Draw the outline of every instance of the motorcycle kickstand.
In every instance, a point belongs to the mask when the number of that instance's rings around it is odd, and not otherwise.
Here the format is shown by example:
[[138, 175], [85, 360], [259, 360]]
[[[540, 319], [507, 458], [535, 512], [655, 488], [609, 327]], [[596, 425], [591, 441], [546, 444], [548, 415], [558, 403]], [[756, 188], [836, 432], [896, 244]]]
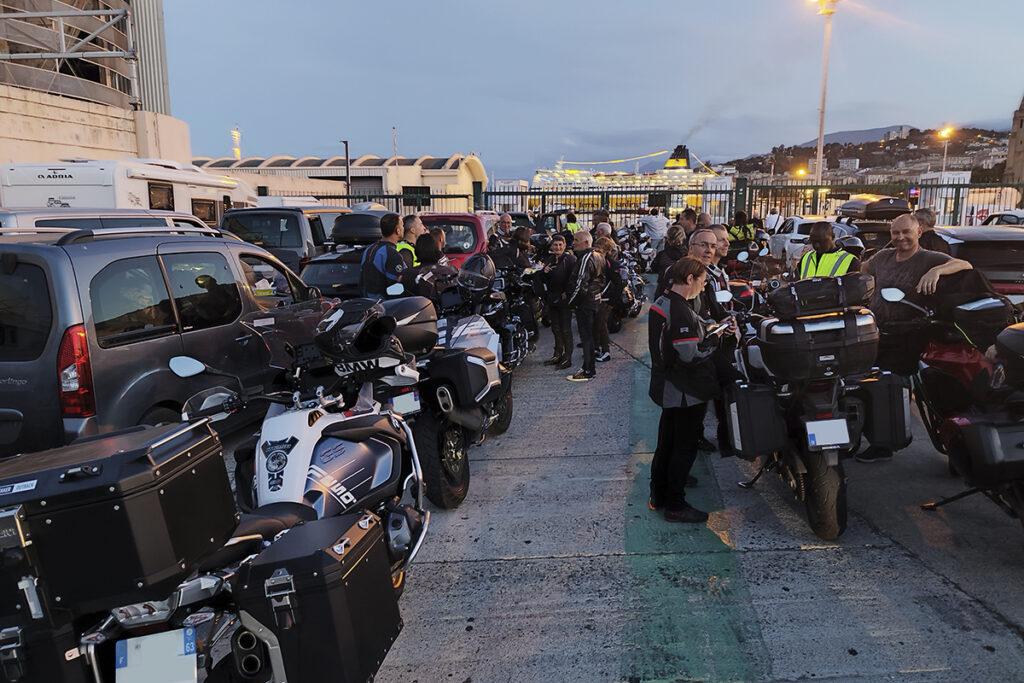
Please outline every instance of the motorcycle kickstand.
[[738, 486], [747, 489], [753, 488], [756, 483], [763, 474], [774, 469], [776, 465], [775, 460], [764, 464], [754, 476], [751, 480], [738, 482]]
[[981, 492], [981, 489], [977, 487], [973, 487], [953, 496], [942, 499], [936, 502], [930, 502], [919, 506], [923, 510], [935, 512], [938, 508], [947, 504]]

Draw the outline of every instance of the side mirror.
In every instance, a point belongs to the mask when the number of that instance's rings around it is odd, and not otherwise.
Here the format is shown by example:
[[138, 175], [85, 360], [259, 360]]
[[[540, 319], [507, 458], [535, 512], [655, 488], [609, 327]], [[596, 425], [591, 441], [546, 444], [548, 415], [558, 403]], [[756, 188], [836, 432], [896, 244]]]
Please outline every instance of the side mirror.
[[205, 364], [189, 356], [175, 356], [170, 359], [169, 364], [170, 370], [179, 377], [184, 378], [192, 377], [202, 373], [207, 369]]
[[386, 292], [389, 296], [397, 297], [402, 295], [405, 291], [404, 286], [399, 283], [395, 283], [387, 287]]
[[791, 240], [792, 243], [797, 244], [806, 244], [810, 241], [808, 237], [801, 237], [799, 238], [795, 238]]
[[733, 299], [733, 295], [731, 291], [727, 290], [720, 290], [715, 292], [715, 298], [718, 303], [724, 304], [729, 302]]
[[321, 290], [317, 287], [308, 287], [308, 299], [322, 299], [323, 297]]
[[738, 260], [745, 263], [749, 260], [749, 252], [745, 251], [741, 251], [737, 256], [737, 260]]
[[901, 290], [896, 288], [882, 288], [881, 293], [882, 297], [885, 301], [894, 303], [902, 301], [905, 297], [905, 293]]
[[748, 245], [747, 250], [751, 252], [758, 252], [760, 248], [760, 245], [756, 242], [749, 242]]
[[767, 247], [763, 247], [758, 253], [759, 256], [765, 256], [769, 254], [769, 250]]

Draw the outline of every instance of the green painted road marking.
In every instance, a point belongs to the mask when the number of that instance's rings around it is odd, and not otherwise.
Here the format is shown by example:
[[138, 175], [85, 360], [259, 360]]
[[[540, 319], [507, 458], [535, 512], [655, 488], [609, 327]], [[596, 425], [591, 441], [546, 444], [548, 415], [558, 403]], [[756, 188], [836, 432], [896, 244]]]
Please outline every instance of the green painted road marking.
[[[695, 507], [712, 512], [708, 525], [671, 524], [648, 508], [650, 462], [656, 441], [660, 409], [648, 398], [649, 369], [640, 363], [634, 365], [630, 419], [630, 445], [634, 454], [630, 464], [635, 474], [626, 507], [625, 542], [629, 568], [636, 580], [629, 583], [643, 587], [631, 598], [637, 608], [623, 636], [624, 653], [620, 673], [623, 681], [756, 681], [768, 677], [768, 658], [756, 616], [734, 552], [711, 528], [726, 536], [725, 523], [714, 511], [722, 511], [722, 501], [706, 456], [699, 457], [692, 472], [701, 482], [688, 497]], [[646, 325], [642, 318], [641, 333], [646, 339]], [[642, 359], [649, 365], [649, 352]]]

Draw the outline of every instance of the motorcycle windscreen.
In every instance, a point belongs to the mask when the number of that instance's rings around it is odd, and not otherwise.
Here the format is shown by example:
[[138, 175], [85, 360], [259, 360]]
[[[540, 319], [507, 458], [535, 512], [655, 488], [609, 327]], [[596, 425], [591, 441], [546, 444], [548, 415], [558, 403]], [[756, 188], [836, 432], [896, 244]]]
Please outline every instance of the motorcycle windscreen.
[[477, 315], [473, 315], [458, 319], [455, 323], [450, 319], [442, 319], [438, 321], [439, 344], [447, 348], [469, 349], [482, 347], [486, 348], [500, 358], [501, 354], [499, 337], [483, 317]]

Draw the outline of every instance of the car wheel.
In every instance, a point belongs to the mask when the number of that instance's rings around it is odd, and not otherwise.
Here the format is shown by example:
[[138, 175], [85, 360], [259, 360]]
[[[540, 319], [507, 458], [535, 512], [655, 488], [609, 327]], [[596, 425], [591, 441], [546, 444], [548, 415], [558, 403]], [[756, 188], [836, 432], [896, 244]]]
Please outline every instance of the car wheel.
[[181, 413], [165, 407], [154, 407], [148, 411], [142, 416], [137, 424], [141, 425], [160, 426], [166, 424], [177, 423], [181, 421]]

